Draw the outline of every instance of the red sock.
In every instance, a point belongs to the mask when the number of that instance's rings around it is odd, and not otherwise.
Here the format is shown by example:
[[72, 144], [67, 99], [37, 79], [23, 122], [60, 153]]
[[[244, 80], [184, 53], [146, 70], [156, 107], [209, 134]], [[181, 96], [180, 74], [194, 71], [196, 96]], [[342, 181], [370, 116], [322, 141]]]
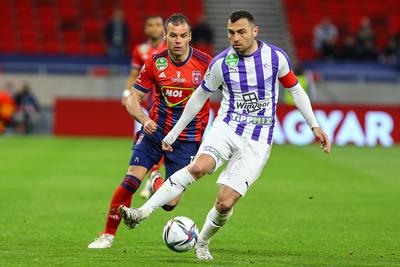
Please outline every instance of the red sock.
[[154, 190], [156, 191], [163, 185], [164, 181], [162, 178], [163, 177], [157, 177], [154, 182]]
[[130, 175], [126, 175], [121, 185], [120, 184], [114, 193], [111, 201], [104, 232], [106, 234], [115, 235], [121, 220], [120, 213], [119, 215], [118, 209], [120, 205], [128, 206], [129, 207], [131, 203], [132, 196], [136, 191], [139, 187], [141, 182], [140, 179]]

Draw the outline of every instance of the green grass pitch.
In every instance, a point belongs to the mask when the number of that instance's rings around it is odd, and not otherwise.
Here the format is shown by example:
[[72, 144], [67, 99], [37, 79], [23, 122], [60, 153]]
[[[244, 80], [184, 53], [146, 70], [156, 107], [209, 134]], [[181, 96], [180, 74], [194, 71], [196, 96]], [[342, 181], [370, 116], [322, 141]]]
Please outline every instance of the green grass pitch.
[[[88, 245], [104, 227], [106, 213], [112, 193], [124, 175], [130, 155], [131, 139], [58, 138], [44, 137], [0, 137], [0, 266], [340, 266], [400, 266], [400, 148], [377, 148], [333, 147], [332, 155], [326, 156], [316, 145], [304, 147], [286, 146], [274, 146], [269, 163], [246, 197], [239, 202], [230, 221], [215, 237], [211, 245], [211, 251], [215, 259], [212, 263], [200, 262], [195, 259], [193, 251], [178, 254], [167, 249], [161, 238], [163, 224], [173, 216], [183, 215], [192, 218], [200, 228], [217, 192], [216, 175], [206, 177], [189, 189], [178, 208], [169, 214], [160, 210], [136, 229], [129, 231], [121, 224], [112, 249], [95, 251], [87, 249]], [[138, 206], [144, 202], [136, 196], [132, 204]]]

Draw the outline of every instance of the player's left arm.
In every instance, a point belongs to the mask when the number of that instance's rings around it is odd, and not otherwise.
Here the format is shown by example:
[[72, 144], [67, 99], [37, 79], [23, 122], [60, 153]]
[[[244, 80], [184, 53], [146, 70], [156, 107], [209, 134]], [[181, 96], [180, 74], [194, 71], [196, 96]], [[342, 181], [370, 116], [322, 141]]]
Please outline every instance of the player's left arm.
[[279, 80], [284, 87], [289, 91], [297, 108], [301, 113], [312, 130], [314, 135], [319, 141], [322, 147], [326, 153], [330, 153], [331, 145], [329, 139], [327, 135], [321, 128], [313, 112], [310, 100], [307, 94], [298, 81], [292, 69], [291, 70], [290, 62], [287, 56], [284, 52], [277, 51], [279, 58], [279, 65], [278, 76]]

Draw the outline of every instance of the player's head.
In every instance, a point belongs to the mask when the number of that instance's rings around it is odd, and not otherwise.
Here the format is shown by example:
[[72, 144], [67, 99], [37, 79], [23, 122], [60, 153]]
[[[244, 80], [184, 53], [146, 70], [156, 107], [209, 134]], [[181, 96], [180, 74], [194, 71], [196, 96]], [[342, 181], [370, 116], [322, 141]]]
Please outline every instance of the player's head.
[[229, 16], [227, 25], [228, 37], [231, 44], [234, 49], [239, 53], [244, 54], [252, 48], [257, 43], [256, 39], [259, 30], [254, 18], [250, 12], [243, 10], [239, 10], [234, 12]]
[[163, 19], [159, 16], [149, 16], [146, 20], [145, 22], [144, 31], [146, 35], [149, 39], [154, 40], [161, 39], [163, 34]]
[[168, 18], [165, 23], [164, 30], [164, 37], [167, 43], [168, 49], [170, 53], [178, 57], [182, 56], [187, 52], [189, 48], [189, 44], [191, 40], [191, 24], [188, 18], [184, 15], [179, 13], [175, 13]]

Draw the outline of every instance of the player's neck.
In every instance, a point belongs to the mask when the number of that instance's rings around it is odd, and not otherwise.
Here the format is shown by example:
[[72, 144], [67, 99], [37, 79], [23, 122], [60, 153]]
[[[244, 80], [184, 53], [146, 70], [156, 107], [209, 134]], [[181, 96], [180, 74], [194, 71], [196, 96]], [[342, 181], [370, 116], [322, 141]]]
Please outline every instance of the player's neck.
[[181, 63], [185, 62], [188, 57], [190, 52], [190, 48], [188, 48], [186, 52], [181, 55], [177, 55], [170, 52], [169, 51], [169, 55], [171, 59], [171, 60], [178, 64], [182, 64]]

